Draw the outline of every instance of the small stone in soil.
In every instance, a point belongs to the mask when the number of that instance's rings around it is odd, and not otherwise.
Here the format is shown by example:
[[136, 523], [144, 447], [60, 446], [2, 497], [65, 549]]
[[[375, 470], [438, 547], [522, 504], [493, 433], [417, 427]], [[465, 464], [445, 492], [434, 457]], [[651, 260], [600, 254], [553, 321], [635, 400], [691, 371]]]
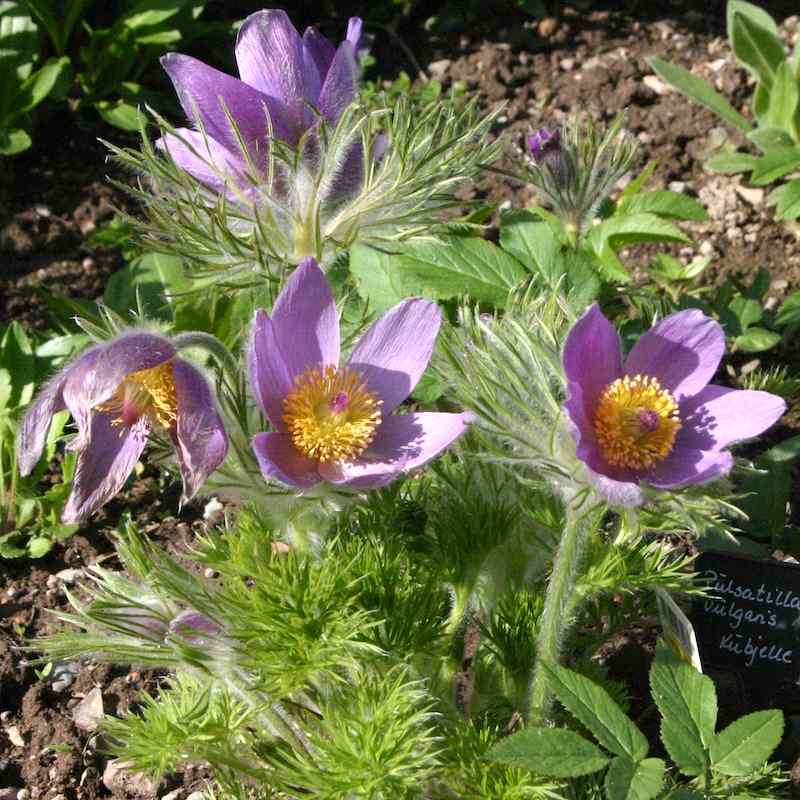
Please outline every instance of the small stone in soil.
[[0, 800], [16, 800], [18, 793], [20, 789], [13, 787], [5, 787], [0, 789]]
[[67, 568], [56, 573], [56, 577], [63, 583], [69, 585], [73, 584], [83, 573], [83, 569]]
[[162, 796], [161, 800], [180, 800], [183, 794], [183, 789], [177, 789]]
[[11, 726], [5, 731], [8, 737], [12, 744], [16, 747], [25, 747], [25, 742], [17, 726]]
[[62, 661], [56, 663], [53, 668], [51, 683], [51, 687], [54, 692], [59, 693], [64, 691], [71, 686], [79, 672], [79, 666], [77, 662], [66, 662]]
[[139, 796], [155, 795], [159, 788], [145, 774], [130, 772], [125, 763], [114, 759], [108, 762], [102, 777], [103, 784], [111, 791], [115, 793]]
[[202, 792], [196, 791], [198, 792], [192, 792], [185, 800], [204, 800], [205, 794]]
[[103, 718], [104, 714], [104, 710], [102, 693], [99, 688], [93, 688], [74, 709], [73, 714], [73, 719], [75, 726], [81, 730], [88, 731], [94, 731], [98, 729]]

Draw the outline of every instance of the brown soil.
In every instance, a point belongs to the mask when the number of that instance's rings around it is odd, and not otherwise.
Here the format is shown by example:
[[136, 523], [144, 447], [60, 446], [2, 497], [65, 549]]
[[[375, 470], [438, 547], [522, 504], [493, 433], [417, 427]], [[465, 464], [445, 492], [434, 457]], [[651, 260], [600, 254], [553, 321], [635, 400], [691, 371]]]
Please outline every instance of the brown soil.
[[[800, 288], [800, 242], [737, 177], [709, 175], [700, 164], [717, 119], [650, 78], [646, 57], [658, 54], [710, 79], [740, 108], [752, 92], [745, 73], [734, 65], [723, 33], [723, 4], [672, 3], [633, 3], [630, 12], [562, 8], [560, 18], [534, 21], [519, 16], [468, 21], [469, 29], [416, 40], [409, 32], [407, 42], [426, 74], [448, 85], [459, 80], [489, 108], [505, 104], [495, 132], [505, 131], [509, 150], [534, 128], [559, 122], [567, 115], [580, 111], [607, 122], [619, 110], [628, 109], [628, 127], [642, 142], [643, 159], [658, 161], [653, 188], [670, 186], [697, 196], [710, 212], [711, 222], [689, 226], [701, 252], [714, 258], [710, 281], [731, 273], [748, 279], [760, 266], [771, 270], [775, 298]], [[191, 540], [197, 509], [187, 508], [176, 519], [177, 496], [161, 496], [155, 477], [137, 480], [130, 491], [106, 508], [93, 523], [40, 562], [0, 563], [0, 789], [28, 789], [30, 800], [89, 799], [113, 795], [101, 780], [107, 761], [92, 736], [74, 727], [73, 708], [94, 686], [101, 687], [106, 712], [122, 713], [132, 705], [141, 689], [153, 689], [159, 677], [151, 671], [113, 669], [82, 663], [72, 684], [56, 692], [52, 678], [39, 679], [18, 649], [25, 639], [50, 630], [47, 609], [65, 609], [64, 582], [51, 576], [67, 568], [79, 569], [102, 560], [106, 568], [120, 568], [107, 535], [125, 508], [131, 510], [137, 522], [171, 549]], [[99, 298], [110, 274], [124, 264], [117, 251], [89, 248], [85, 236], [112, 216], [114, 206], [128, 208], [126, 196], [106, 183], [107, 173], [126, 180], [108, 162], [96, 136], [122, 142], [120, 131], [58, 119], [39, 131], [34, 151], [2, 164], [0, 191], [0, 320], [20, 319], [32, 327], [45, 328], [49, 318], [39, 292], [42, 287], [80, 299]], [[464, 196], [522, 207], [533, 201], [529, 190], [487, 172]], [[203, 773], [192, 772], [168, 782], [142, 796], [162, 796], [177, 788], [180, 800], [202, 785]], [[376, 40], [378, 64], [394, 64], [414, 73], [390, 41]], [[787, 41], [797, 37], [797, 18], [783, 23]], [[782, 20], [791, 2], [769, 8]], [[683, 248], [681, 256], [695, 255], [695, 248]], [[627, 651], [618, 658], [627, 663]]]

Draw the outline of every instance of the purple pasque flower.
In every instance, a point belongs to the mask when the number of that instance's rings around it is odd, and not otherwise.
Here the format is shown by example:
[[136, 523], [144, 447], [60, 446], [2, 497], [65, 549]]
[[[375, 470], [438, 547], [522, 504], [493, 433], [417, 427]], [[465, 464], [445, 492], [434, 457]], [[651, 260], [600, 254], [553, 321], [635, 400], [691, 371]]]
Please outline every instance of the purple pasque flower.
[[528, 148], [534, 160], [538, 163], [544, 160], [545, 156], [550, 153], [560, 153], [561, 149], [561, 134], [559, 129], [551, 129], [543, 127], [527, 137], [526, 142]]
[[585, 463], [590, 480], [610, 503], [632, 506], [645, 502], [641, 482], [664, 490], [702, 483], [728, 473], [734, 461], [726, 446], [759, 435], [781, 417], [787, 406], [780, 397], [761, 391], [737, 390], [710, 384], [725, 351], [725, 334], [718, 323], [694, 308], [668, 315], [640, 338], [623, 364], [619, 335], [594, 303], [568, 333], [563, 356], [568, 398], [564, 405], [577, 446], [577, 456]]
[[68, 408], [79, 430], [69, 448], [79, 451], [72, 489], [63, 513], [63, 521], [70, 523], [79, 522], [103, 505], [120, 490], [141, 455], [151, 430], [158, 429], [168, 433], [173, 442], [183, 482], [184, 498], [194, 496], [209, 474], [224, 460], [228, 446], [228, 439], [210, 387], [198, 369], [178, 356], [173, 344], [165, 336], [145, 331], [131, 331], [89, 349], [59, 372], [41, 391], [27, 411], [21, 426], [17, 445], [20, 474], [31, 473], [41, 455], [52, 417], [58, 412]]
[[167, 133], [156, 145], [167, 150], [177, 165], [214, 190], [223, 191], [224, 179], [232, 180], [246, 194], [251, 188], [245, 176], [249, 170], [242, 143], [252, 165], [266, 173], [269, 139], [273, 137], [295, 146], [304, 132], [318, 122], [316, 111], [332, 125], [356, 96], [359, 73], [357, 55], [363, 21], [354, 17], [349, 20], [346, 38], [337, 48], [314, 28], [308, 27], [301, 38], [283, 9], [266, 9], [247, 16], [238, 33], [235, 51], [240, 80], [217, 70], [190, 56], [174, 53], [164, 56], [161, 62], [173, 83], [184, 111], [191, 122], [203, 131], [179, 128], [180, 137]]
[[256, 314], [248, 354], [251, 387], [256, 398], [275, 431], [257, 434], [251, 442], [264, 477], [307, 490], [323, 481], [359, 489], [384, 486], [404, 471], [419, 467], [439, 454], [464, 432], [472, 415], [463, 413], [392, 413], [416, 386], [430, 359], [442, 319], [436, 303], [423, 299], [407, 299], [388, 311], [370, 327], [355, 346], [346, 365], [340, 367], [340, 331], [336, 305], [327, 279], [313, 258], [305, 258], [290, 277], [275, 303], [271, 317], [261, 309]]

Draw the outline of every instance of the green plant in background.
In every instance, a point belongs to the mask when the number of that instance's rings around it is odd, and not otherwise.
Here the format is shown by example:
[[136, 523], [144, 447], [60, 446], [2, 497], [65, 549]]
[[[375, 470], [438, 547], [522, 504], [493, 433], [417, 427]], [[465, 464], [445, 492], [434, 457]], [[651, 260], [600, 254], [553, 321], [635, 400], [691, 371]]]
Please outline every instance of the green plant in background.
[[[774, 798], [786, 781], [778, 765], [768, 761], [783, 736], [783, 713], [778, 710], [757, 711], [736, 720], [717, 733], [717, 696], [713, 681], [680, 658], [664, 644], [660, 644], [649, 674], [652, 693], [661, 716], [661, 740], [676, 770], [685, 778], [679, 778], [661, 758], [648, 757], [649, 745], [643, 733], [619, 707], [605, 689], [588, 678], [564, 667], [552, 667], [551, 678], [558, 700], [580, 726], [578, 733], [575, 729], [530, 727], [501, 741], [486, 756], [490, 759], [552, 778], [585, 779], [589, 784], [596, 783], [596, 794], [611, 800], [650, 800], [657, 797], [705, 800], [732, 796]], [[582, 734], [586, 729], [600, 746]]]
[[48, 97], [62, 99], [67, 95], [72, 78], [72, 71], [69, 59], [58, 54], [43, 61], [40, 52], [41, 35], [40, 31], [23, 3], [4, 0], [0, 4], [0, 84], [4, 88], [0, 94], [0, 156], [13, 156], [31, 147], [32, 111]]
[[800, 43], [791, 56], [787, 55], [774, 20], [764, 9], [743, 0], [729, 0], [727, 7], [727, 33], [734, 55], [755, 80], [755, 90], [750, 104], [755, 123], [744, 117], [708, 84], [684, 68], [653, 56], [648, 62], [658, 75], [679, 91], [708, 108], [729, 124], [741, 131], [762, 153], [758, 156], [729, 149], [711, 156], [706, 166], [713, 171], [733, 173], [750, 172], [750, 182], [757, 186], [768, 185], [789, 175], [790, 179], [772, 191], [768, 197], [768, 204], [775, 206], [778, 218], [792, 220], [800, 218], [800, 178], [791, 178], [800, 168]]
[[66, 452], [61, 465], [61, 476], [45, 491], [40, 490], [41, 483], [54, 456], [67, 420], [67, 413], [57, 414], [46, 441], [44, 455], [30, 476], [19, 478], [15, 446], [22, 412], [31, 401], [35, 388], [52, 369], [61, 364], [86, 342], [86, 337], [77, 335], [53, 338], [36, 345], [17, 322], [12, 322], [4, 329], [0, 338], [0, 558], [13, 558], [26, 556], [37, 558], [49, 552], [55, 542], [73, 534], [78, 526], [61, 522], [61, 514], [69, 493], [75, 465], [75, 455]]

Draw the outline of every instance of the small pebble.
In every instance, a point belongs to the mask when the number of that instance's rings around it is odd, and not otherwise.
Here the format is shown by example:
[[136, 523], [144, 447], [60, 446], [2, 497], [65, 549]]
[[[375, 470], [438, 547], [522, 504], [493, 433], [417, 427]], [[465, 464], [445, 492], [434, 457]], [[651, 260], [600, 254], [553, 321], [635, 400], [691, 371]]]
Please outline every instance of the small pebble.
[[161, 800], [180, 800], [183, 794], [183, 790], [179, 788], [166, 794], [162, 796]]
[[47, 584], [48, 589], [52, 589], [58, 586], [59, 582], [58, 578], [55, 574], [51, 574], [47, 579], [46, 586]]
[[10, 599], [14, 599], [20, 592], [16, 587], [10, 587], [5, 591], [6, 596]]
[[71, 686], [79, 672], [79, 664], [76, 662], [66, 662], [62, 661], [56, 663], [53, 668], [51, 679], [51, 687], [53, 691], [58, 693], [64, 691]]
[[196, 791], [189, 794], [186, 800], [206, 800], [206, 795], [202, 792]]
[[0, 712], [0, 722], [5, 724], [11, 720], [13, 716], [13, 712], [9, 710], [4, 711]]
[[205, 578], [209, 578], [210, 579], [216, 577], [217, 574], [216, 571], [211, 568], [206, 568], [203, 573]]
[[102, 691], [96, 687], [91, 690], [75, 708], [73, 711], [73, 719], [75, 726], [81, 730], [92, 732], [98, 729], [104, 716], [104, 709]]
[[30, 796], [30, 791], [26, 789], [20, 789], [17, 794], [17, 800], [29, 800]]
[[7, 735], [12, 744], [16, 747], [25, 747], [25, 742], [20, 732], [18, 727], [16, 725], [9, 727], [6, 731]]
[[56, 577], [63, 583], [69, 585], [73, 584], [82, 574], [84, 570], [72, 568], [67, 568], [56, 573]]

